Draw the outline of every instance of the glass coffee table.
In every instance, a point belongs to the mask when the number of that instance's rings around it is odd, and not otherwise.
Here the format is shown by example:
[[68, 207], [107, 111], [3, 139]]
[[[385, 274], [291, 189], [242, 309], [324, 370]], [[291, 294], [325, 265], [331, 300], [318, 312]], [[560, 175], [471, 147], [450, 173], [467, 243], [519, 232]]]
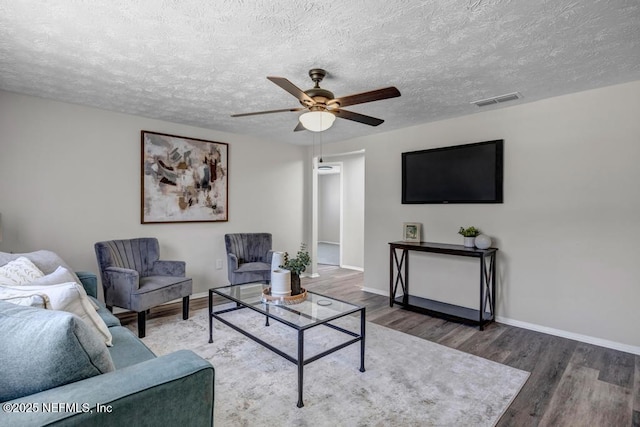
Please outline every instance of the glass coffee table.
[[[307, 291], [307, 296], [304, 301], [294, 304], [276, 304], [263, 302], [262, 290], [264, 285], [253, 283], [240, 285], [226, 286], [209, 289], [209, 343], [213, 343], [213, 319], [216, 319], [293, 363], [297, 365], [298, 371], [298, 408], [303, 407], [303, 369], [305, 365], [350, 345], [360, 342], [360, 372], [364, 372], [365, 334], [365, 307], [353, 304], [313, 292]], [[246, 309], [252, 310], [265, 316], [265, 327], [269, 327], [269, 320], [272, 319], [290, 327], [297, 331], [297, 357], [293, 357], [249, 332], [239, 324], [235, 324], [224, 318], [223, 314]], [[304, 334], [307, 329], [322, 326], [331, 328], [349, 336], [345, 342], [325, 350], [308, 358], [304, 358]], [[360, 333], [354, 332], [331, 323], [336, 320], [359, 312], [360, 318]], [[214, 311], [213, 300], [214, 293], [236, 303], [234, 307]]]

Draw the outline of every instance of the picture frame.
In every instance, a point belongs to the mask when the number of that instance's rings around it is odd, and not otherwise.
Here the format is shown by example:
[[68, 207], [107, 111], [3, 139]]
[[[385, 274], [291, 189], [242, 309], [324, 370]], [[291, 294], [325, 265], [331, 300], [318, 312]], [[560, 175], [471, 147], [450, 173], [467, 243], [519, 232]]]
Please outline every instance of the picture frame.
[[228, 143], [205, 140], [142, 130], [141, 135], [141, 224], [163, 223], [216, 222], [228, 221]]
[[409, 222], [405, 222], [403, 225], [403, 241], [408, 242], [421, 242], [421, 223]]

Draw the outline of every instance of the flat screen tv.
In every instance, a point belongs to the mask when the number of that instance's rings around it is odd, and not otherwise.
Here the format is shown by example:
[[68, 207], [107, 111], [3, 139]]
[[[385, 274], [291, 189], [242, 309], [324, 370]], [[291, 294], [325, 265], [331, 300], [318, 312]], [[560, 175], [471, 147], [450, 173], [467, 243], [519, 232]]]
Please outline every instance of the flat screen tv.
[[402, 204], [480, 203], [503, 203], [503, 139], [483, 142], [402, 153]]

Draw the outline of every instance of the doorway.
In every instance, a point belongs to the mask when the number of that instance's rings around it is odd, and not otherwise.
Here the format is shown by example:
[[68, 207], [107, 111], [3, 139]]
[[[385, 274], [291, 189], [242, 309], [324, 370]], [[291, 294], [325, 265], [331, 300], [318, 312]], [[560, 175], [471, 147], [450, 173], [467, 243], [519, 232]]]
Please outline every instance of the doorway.
[[338, 266], [342, 268], [364, 271], [364, 215], [365, 153], [363, 149], [355, 152], [326, 155], [320, 163], [319, 158], [314, 158], [312, 217], [311, 244], [315, 252], [312, 263], [312, 275], [316, 276], [318, 272], [318, 265], [327, 266]]
[[324, 162], [318, 166], [318, 231], [317, 254], [317, 263], [321, 264], [338, 266], [341, 265], [341, 257], [340, 250], [341, 246], [342, 204], [342, 165], [339, 163], [330, 163]]

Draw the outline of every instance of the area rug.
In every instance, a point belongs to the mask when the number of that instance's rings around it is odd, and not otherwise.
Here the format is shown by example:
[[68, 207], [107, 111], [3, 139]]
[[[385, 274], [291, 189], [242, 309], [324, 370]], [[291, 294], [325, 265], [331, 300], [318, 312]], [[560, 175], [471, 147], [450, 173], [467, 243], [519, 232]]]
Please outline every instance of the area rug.
[[[215, 425], [219, 427], [238, 426], [489, 426], [495, 425], [527, 380], [528, 373], [368, 322], [366, 326], [365, 372], [360, 372], [360, 343], [347, 347], [304, 366], [304, 407], [297, 409], [297, 366], [214, 319], [214, 343], [208, 344], [208, 309], [198, 310], [185, 322], [179, 315], [148, 320], [144, 343], [159, 356], [180, 349], [189, 349], [211, 362], [215, 369], [215, 396], [214, 407]], [[229, 320], [242, 323], [247, 329], [292, 355], [296, 355], [296, 331], [273, 320], [265, 327], [264, 317], [247, 308], [224, 315]], [[305, 356], [317, 354], [323, 349], [345, 341], [347, 336], [328, 327], [321, 326], [305, 331]], [[347, 317], [335, 323], [354, 331], [359, 331], [359, 317]]]

